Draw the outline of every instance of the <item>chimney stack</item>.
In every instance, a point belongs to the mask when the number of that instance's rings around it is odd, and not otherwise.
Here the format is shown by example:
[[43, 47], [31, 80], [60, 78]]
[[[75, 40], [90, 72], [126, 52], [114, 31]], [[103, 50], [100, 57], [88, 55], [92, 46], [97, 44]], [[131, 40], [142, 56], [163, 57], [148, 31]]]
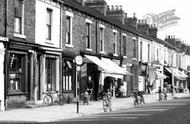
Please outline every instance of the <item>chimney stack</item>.
[[103, 14], [104, 15], [106, 15], [107, 7], [107, 2], [104, 0], [86, 0], [86, 1], [85, 5], [93, 9], [94, 9], [99, 12]]
[[122, 8], [122, 5], [114, 5], [116, 6], [112, 5], [110, 10], [110, 6], [108, 10], [107, 8], [106, 15], [112, 17], [117, 20], [121, 22], [123, 25], [124, 23], [125, 14]]

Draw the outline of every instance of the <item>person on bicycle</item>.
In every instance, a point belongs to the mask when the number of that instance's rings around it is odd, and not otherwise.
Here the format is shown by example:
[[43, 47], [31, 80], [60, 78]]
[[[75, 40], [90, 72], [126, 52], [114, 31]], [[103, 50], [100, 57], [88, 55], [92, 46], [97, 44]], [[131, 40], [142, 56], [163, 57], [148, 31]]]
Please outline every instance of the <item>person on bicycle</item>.
[[92, 100], [92, 93], [93, 95], [92, 91], [93, 93], [94, 82], [91, 77], [90, 75], [88, 78], [88, 79], [86, 87], [87, 87], [87, 91], [90, 97], [90, 103]]
[[112, 110], [112, 105], [111, 100], [112, 94], [110, 90], [111, 89], [106, 89], [108, 90], [104, 93], [107, 95], [109, 105], [108, 106], [110, 110], [111, 112]]

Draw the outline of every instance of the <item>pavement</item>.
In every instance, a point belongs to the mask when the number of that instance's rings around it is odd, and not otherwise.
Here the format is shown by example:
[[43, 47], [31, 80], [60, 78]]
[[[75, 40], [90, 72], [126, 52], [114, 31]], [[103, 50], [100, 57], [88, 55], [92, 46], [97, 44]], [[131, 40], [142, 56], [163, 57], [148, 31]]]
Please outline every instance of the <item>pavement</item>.
[[[29, 122], [44, 122], [59, 121], [67, 119], [78, 118], [86, 116], [100, 113], [104, 113], [102, 106], [102, 100], [98, 100], [100, 101], [94, 101], [89, 105], [83, 105], [82, 101], [81, 103], [80, 101], [79, 108], [79, 113], [77, 113], [77, 107], [76, 103], [68, 104], [66, 104], [62, 106], [57, 105], [41, 107], [30, 108], [26, 108], [12, 109], [5, 111], [4, 112], [0, 111], [0, 122], [5, 122], [9, 121], [15, 122], [17, 121], [22, 122], [20, 121]], [[113, 98], [112, 101], [112, 111], [125, 109], [129, 108], [134, 107], [133, 103], [133, 99], [132, 97], [129, 97], [125, 98]], [[158, 102], [158, 94], [145, 94], [144, 97], [146, 104], [157, 102]], [[171, 96], [171, 94], [168, 94], [168, 100], [176, 98], [185, 97], [190, 97], [190, 95], [187, 93], [175, 93], [175, 96]]]

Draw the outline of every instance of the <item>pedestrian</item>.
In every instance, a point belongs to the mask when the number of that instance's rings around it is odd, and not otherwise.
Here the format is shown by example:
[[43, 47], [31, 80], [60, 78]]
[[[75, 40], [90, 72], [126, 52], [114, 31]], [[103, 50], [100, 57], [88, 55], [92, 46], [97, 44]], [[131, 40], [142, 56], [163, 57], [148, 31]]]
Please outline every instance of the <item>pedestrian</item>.
[[149, 93], [150, 95], [150, 81], [148, 79], [147, 84], [148, 95]]
[[83, 95], [84, 95], [83, 101], [83, 105], [87, 104], [88, 105], [89, 105], [90, 97], [87, 91], [88, 90], [86, 90]]
[[158, 90], [159, 96], [159, 101], [163, 100], [162, 99], [162, 93], [161, 88], [160, 86]]
[[167, 99], [167, 90], [165, 86], [163, 90], [164, 98], [166, 101]]
[[87, 91], [90, 97], [90, 103], [92, 100], [92, 93], [93, 95], [92, 91], [93, 93], [94, 82], [95, 81], [93, 81], [91, 76], [88, 77], [87, 85], [86, 88], [87, 86]]

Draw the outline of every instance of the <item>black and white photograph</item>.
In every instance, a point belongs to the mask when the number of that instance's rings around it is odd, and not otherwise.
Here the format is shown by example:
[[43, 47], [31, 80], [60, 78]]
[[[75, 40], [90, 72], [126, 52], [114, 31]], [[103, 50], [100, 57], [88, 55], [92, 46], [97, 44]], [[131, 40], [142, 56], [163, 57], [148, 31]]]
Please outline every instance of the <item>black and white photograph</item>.
[[190, 36], [189, 32], [190, 22], [190, 18], [188, 14], [190, 8], [187, 0], [114, 0], [0, 0], [0, 124], [109, 124], [190, 124]]

